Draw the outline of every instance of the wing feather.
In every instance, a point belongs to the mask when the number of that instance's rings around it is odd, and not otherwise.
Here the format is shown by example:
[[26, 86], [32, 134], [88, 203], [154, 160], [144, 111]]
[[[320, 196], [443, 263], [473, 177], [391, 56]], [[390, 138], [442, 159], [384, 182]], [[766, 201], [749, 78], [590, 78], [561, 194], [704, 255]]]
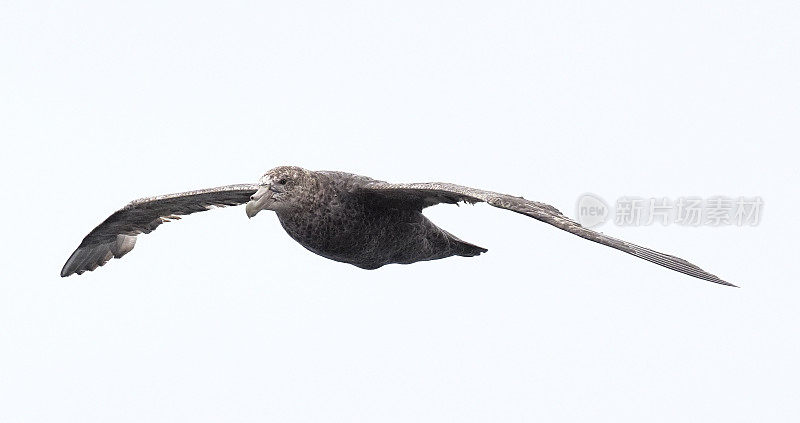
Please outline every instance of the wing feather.
[[239, 184], [139, 199], [132, 202], [111, 215], [88, 234], [69, 258], [62, 269], [61, 276], [65, 277], [74, 273], [81, 274], [86, 271], [92, 271], [108, 262], [112, 258], [120, 258], [132, 250], [135, 245], [137, 235], [141, 233], [150, 233], [163, 223], [173, 220], [179, 220], [180, 216], [208, 210], [215, 207], [233, 206], [246, 203], [259, 186], [252, 184]]
[[374, 182], [363, 185], [362, 189], [366, 192], [378, 195], [388, 200], [419, 209], [441, 203], [449, 203], [466, 202], [470, 203], [485, 202], [495, 207], [510, 210], [536, 219], [583, 238], [627, 253], [675, 271], [708, 281], [729, 286], [735, 286], [683, 259], [609, 236], [583, 227], [578, 223], [568, 218], [551, 205], [505, 194], [472, 188], [454, 184], [436, 182], [426, 183], [393, 184], [384, 182]]

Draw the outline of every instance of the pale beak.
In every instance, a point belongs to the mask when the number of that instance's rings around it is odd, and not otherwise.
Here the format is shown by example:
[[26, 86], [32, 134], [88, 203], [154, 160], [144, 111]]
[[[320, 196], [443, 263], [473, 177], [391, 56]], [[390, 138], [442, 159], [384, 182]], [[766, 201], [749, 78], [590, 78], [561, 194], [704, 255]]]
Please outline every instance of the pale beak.
[[258, 189], [256, 193], [251, 196], [251, 200], [246, 205], [246, 213], [248, 218], [252, 218], [262, 210], [266, 209], [271, 204], [275, 201], [271, 199], [274, 192], [270, 190], [269, 186], [263, 186]]

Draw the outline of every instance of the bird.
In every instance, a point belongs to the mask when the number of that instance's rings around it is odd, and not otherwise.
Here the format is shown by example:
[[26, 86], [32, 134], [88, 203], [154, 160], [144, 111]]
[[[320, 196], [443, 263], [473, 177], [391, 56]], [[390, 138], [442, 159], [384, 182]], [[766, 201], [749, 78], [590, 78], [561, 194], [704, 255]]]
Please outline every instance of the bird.
[[487, 249], [462, 240], [434, 224], [422, 212], [425, 208], [439, 204], [481, 203], [522, 214], [593, 242], [613, 248], [686, 275], [723, 285], [737, 287], [683, 259], [618, 239], [584, 227], [551, 205], [506, 194], [449, 183], [438, 182], [416, 183], [390, 183], [364, 176], [338, 171], [313, 171], [295, 166], [279, 166], [268, 171], [254, 184], [239, 184], [144, 198], [133, 201], [112, 214], [88, 233], [60, 270], [63, 277], [95, 270], [113, 258], [120, 258], [133, 249], [138, 235], [150, 233], [165, 222], [177, 220], [182, 216], [219, 207], [245, 205], [246, 215], [251, 219], [263, 210], [275, 211], [281, 225], [291, 238], [310, 251], [328, 259], [350, 264], [362, 269], [373, 270], [392, 263], [407, 264], [456, 256], [471, 257], [486, 253]]

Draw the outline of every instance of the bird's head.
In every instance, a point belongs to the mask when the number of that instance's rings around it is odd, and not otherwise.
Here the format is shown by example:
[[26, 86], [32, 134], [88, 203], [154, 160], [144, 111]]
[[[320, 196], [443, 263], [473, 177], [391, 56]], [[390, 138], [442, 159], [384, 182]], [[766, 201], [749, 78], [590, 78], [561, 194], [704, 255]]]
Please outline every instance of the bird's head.
[[278, 212], [289, 211], [302, 203], [308, 196], [315, 185], [315, 181], [312, 172], [302, 168], [293, 166], [280, 166], [270, 170], [259, 179], [259, 187], [256, 193], [252, 195], [246, 206], [246, 214], [251, 218], [262, 210], [272, 210]]

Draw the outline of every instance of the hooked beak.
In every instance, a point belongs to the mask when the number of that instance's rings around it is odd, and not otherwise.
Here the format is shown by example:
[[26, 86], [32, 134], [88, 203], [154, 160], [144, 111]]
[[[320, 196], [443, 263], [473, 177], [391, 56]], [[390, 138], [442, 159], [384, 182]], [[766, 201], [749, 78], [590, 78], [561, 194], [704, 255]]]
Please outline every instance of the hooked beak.
[[269, 186], [263, 186], [258, 189], [256, 193], [251, 196], [251, 200], [246, 205], [246, 213], [248, 218], [252, 218], [262, 210], [266, 209], [271, 204], [275, 201], [272, 199], [273, 191], [271, 191]]

